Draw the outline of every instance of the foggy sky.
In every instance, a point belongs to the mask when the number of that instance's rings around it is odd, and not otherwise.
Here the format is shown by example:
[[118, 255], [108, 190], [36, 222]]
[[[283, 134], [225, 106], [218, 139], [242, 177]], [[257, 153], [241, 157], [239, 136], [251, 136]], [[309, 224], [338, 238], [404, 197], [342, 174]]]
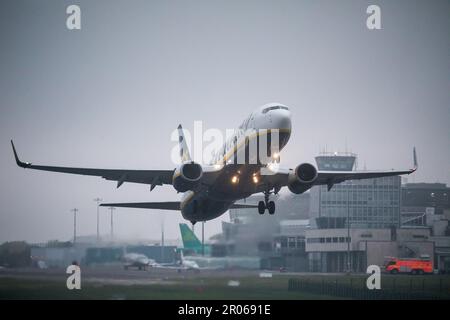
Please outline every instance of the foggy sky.
[[[450, 182], [450, 1], [275, 1], [27, 1], [8, 0], [0, 2], [0, 185], [0, 242], [12, 240], [43, 241], [50, 239], [70, 240], [72, 233], [71, 208], [79, 208], [78, 235], [96, 234], [95, 196], [110, 202], [153, 201], [179, 200], [178, 196], [171, 186], [157, 187], [151, 194], [147, 185], [126, 183], [116, 190], [116, 183], [99, 178], [20, 169], [15, 165], [9, 141], [12, 137], [22, 160], [40, 164], [88, 167], [133, 169], [173, 169], [169, 153], [174, 145], [169, 136], [179, 123], [191, 131], [195, 120], [204, 120], [204, 128], [235, 128], [254, 109], [266, 103], [276, 101], [290, 106], [293, 117], [293, 130], [290, 141], [282, 153], [282, 164], [290, 168], [304, 161], [313, 162], [318, 152], [326, 147], [330, 151], [349, 149], [358, 154], [359, 169], [403, 169], [412, 167], [412, 148], [416, 145], [419, 161], [419, 172], [407, 178], [409, 182]], [[120, 238], [160, 238], [161, 212], [117, 208], [114, 231]], [[65, 9], [70, 4], [79, 4], [82, 12], [82, 30], [67, 31]], [[369, 31], [366, 27], [366, 9], [370, 3], [381, 6], [382, 30]], [[166, 237], [174, 239], [179, 238], [178, 223], [184, 221], [178, 212], [165, 211]], [[221, 231], [220, 221], [229, 219], [227, 214], [206, 224], [206, 237]], [[101, 234], [109, 234], [109, 214], [102, 208]]]

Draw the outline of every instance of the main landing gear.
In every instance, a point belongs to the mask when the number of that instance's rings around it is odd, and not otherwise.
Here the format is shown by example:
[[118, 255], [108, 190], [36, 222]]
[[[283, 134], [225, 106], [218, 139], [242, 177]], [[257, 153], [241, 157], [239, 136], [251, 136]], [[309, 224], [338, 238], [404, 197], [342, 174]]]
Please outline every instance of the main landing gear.
[[258, 210], [259, 214], [264, 214], [265, 210], [267, 209], [269, 213], [269, 214], [273, 215], [275, 212], [275, 205], [274, 201], [269, 201], [269, 197], [271, 193], [270, 191], [265, 191], [264, 194], [264, 201], [259, 201], [258, 206]]

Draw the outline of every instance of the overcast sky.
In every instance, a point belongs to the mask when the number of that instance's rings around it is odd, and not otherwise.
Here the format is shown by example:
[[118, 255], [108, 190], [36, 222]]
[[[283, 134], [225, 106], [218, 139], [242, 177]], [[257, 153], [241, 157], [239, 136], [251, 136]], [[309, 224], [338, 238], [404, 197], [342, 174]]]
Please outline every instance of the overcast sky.
[[[179, 123], [191, 130], [195, 120], [204, 120], [204, 128], [234, 128], [254, 109], [265, 103], [276, 101], [288, 105], [292, 110], [293, 130], [290, 142], [282, 154], [282, 164], [291, 167], [305, 161], [313, 162], [316, 155], [326, 146], [329, 151], [349, 149], [359, 155], [359, 168], [375, 169], [408, 168], [412, 167], [412, 147], [417, 146], [420, 169], [408, 182], [450, 182], [450, 1], [249, 1], [32, 1], [4, 0], [0, 4], [0, 181], [0, 242], [11, 240], [44, 241], [51, 239], [69, 240], [72, 235], [71, 208], [79, 207], [78, 234], [96, 234], [95, 196], [112, 202], [178, 200], [178, 196], [171, 186], [159, 187], [150, 193], [147, 185], [127, 184], [116, 190], [116, 183], [99, 178], [25, 170], [15, 166], [9, 140], [13, 137], [21, 159], [39, 164], [136, 169], [172, 169], [170, 135]], [[117, 209], [115, 224], [118, 237], [160, 238], [161, 212], [133, 209]], [[66, 27], [66, 7], [74, 2], [81, 7], [81, 30], [69, 31]], [[366, 26], [366, 9], [371, 3], [381, 6], [382, 30], [368, 30]], [[168, 211], [164, 213], [167, 238], [179, 238], [178, 223], [184, 220], [179, 213]], [[220, 221], [229, 219], [227, 214], [206, 224], [206, 236], [220, 232]], [[109, 233], [108, 213], [102, 208], [101, 234]]]

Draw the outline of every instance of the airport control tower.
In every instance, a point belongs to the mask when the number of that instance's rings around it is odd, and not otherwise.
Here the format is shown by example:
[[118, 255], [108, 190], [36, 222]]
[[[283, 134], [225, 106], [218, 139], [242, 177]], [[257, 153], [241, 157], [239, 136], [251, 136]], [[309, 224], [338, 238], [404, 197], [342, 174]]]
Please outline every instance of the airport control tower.
[[340, 152], [329, 153], [327, 152], [322, 152], [319, 156], [315, 157], [316, 163], [319, 170], [334, 171], [353, 171], [356, 163], [357, 155], [353, 153], [345, 152], [344, 153]]

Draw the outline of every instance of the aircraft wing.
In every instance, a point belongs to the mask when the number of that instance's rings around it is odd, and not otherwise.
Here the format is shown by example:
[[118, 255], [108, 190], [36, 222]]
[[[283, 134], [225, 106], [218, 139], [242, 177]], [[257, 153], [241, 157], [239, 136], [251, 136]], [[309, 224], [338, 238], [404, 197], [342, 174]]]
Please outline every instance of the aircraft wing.
[[416, 171], [418, 167], [416, 151], [413, 147], [413, 160], [414, 164], [412, 169], [404, 170], [398, 170], [376, 171], [318, 171], [318, 176], [314, 185], [327, 185], [329, 191], [335, 183], [339, 183], [348, 180], [355, 180], [375, 178], [382, 177], [402, 175], [406, 174], [410, 174]]
[[375, 178], [381, 177], [394, 176], [414, 173], [415, 169], [410, 170], [396, 171], [397, 170], [385, 171], [355, 171], [351, 172], [341, 171], [318, 171], [318, 175], [317, 179], [314, 183], [314, 185], [328, 185], [328, 189], [330, 190], [334, 184], [342, 182], [348, 180], [357, 180]]
[[98, 176], [108, 180], [117, 181], [117, 188], [121, 186], [125, 182], [139, 183], [151, 185], [151, 189], [152, 191], [156, 185], [171, 184], [174, 170], [137, 170], [115, 169], [105, 169], [85, 168], [65, 167], [34, 165], [28, 162], [23, 162], [19, 159], [13, 142], [11, 139], [11, 143], [13, 150], [15, 159], [18, 166], [23, 168], [48, 171], [93, 176]]
[[[315, 185], [327, 185], [329, 190], [334, 186], [332, 185], [348, 180], [356, 180], [401, 175], [406, 174], [410, 174], [416, 171], [418, 167], [417, 160], [416, 151], [414, 147], [413, 152], [413, 157], [414, 165], [412, 169], [402, 170], [371, 171], [317, 171], [317, 178], [311, 185], [311, 187]], [[288, 183], [288, 175], [295, 170], [293, 169], [284, 170], [282, 169], [274, 169], [273, 174], [264, 176], [263, 177], [264, 182], [274, 186], [286, 186]]]

